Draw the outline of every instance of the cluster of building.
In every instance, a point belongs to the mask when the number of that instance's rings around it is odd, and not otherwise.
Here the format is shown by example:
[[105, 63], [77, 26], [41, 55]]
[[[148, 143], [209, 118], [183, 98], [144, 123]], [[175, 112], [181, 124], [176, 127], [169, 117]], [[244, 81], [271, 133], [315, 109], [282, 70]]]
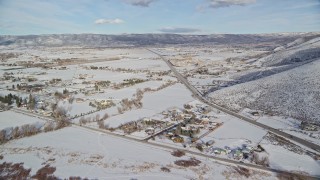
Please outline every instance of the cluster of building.
[[204, 147], [206, 152], [209, 154], [222, 155], [226, 155], [231, 158], [238, 160], [247, 159], [254, 153], [252, 152], [261, 152], [265, 150], [259, 145], [255, 147], [247, 144], [245, 144], [241, 147], [233, 148], [233, 149], [227, 146], [223, 148], [219, 148], [211, 146], [207, 147]]
[[169, 126], [173, 124], [172, 123], [167, 121], [163, 121], [150, 118], [144, 118], [137, 121], [135, 121], [129, 122], [120, 126], [119, 129], [121, 129], [124, 133], [129, 134], [138, 131], [144, 130], [146, 134], [151, 135], [152, 135], [157, 131]]
[[214, 122], [215, 117], [207, 115], [212, 111], [210, 107], [205, 105], [199, 104], [189, 104], [185, 104], [183, 110], [177, 108], [173, 108], [163, 112], [162, 114], [167, 118], [168, 118], [172, 121], [177, 123], [177, 125], [171, 129], [165, 132], [165, 136], [171, 140], [176, 143], [184, 143], [184, 137], [189, 137], [195, 140], [201, 138], [209, 133], [205, 133], [200, 135], [203, 131], [211, 132], [221, 125], [223, 123]]

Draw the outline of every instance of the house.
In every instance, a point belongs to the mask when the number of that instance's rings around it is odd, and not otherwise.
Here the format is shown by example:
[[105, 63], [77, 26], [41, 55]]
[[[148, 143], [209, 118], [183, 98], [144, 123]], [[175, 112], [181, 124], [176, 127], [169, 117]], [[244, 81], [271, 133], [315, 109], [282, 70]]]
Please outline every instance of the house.
[[192, 116], [191, 114], [184, 114], [184, 120], [189, 120], [193, 117]]
[[143, 122], [147, 123], [153, 121], [149, 118], [143, 118]]
[[213, 152], [216, 154], [226, 155], [227, 154], [226, 150], [220, 148], [216, 148], [216, 150], [215, 148]]
[[85, 102], [84, 101], [84, 99], [80, 98], [76, 98], [76, 102], [79, 103]]
[[146, 129], [145, 132], [149, 135], [150, 135], [154, 134], [155, 130], [154, 128], [150, 127]]
[[20, 87], [25, 87], [29, 85], [26, 83], [20, 83]]
[[194, 107], [190, 104], [184, 104], [184, 108], [187, 109], [192, 109]]
[[177, 108], [173, 108], [167, 111], [170, 113], [171, 113], [172, 116], [175, 117], [183, 112], [179, 109]]
[[168, 115], [168, 112], [164, 111], [163, 110], [162, 115]]
[[243, 150], [242, 148], [242, 153], [245, 154], [250, 154], [251, 153], [250, 149], [246, 148], [244, 148]]
[[232, 151], [230, 147], [226, 146], [225, 149], [227, 154], [230, 154]]
[[259, 116], [261, 114], [259, 112], [255, 111], [254, 111], [250, 113], [254, 116]]
[[181, 137], [181, 136], [177, 136], [172, 138], [173, 142], [178, 143], [183, 143], [184, 142], [184, 138]]
[[143, 118], [142, 122], [143, 120], [143, 124], [148, 125], [155, 125], [156, 123], [157, 122], [150, 118]]
[[257, 145], [257, 147], [253, 148], [254, 151], [259, 152], [265, 151], [263, 147], [261, 145]]
[[36, 102], [39, 104], [43, 104], [45, 102], [41, 101]]
[[48, 117], [52, 116], [52, 112], [45, 111], [44, 110], [43, 115]]
[[173, 134], [175, 133], [169, 132], [164, 136], [171, 138], [175, 135]]
[[200, 128], [198, 127], [191, 126], [187, 126], [183, 127], [179, 126], [176, 129], [176, 134], [178, 134], [186, 136], [190, 136], [190, 137], [194, 135], [199, 133], [200, 132]]
[[218, 126], [220, 124], [216, 122], [209, 122], [210, 125], [214, 126]]
[[103, 106], [107, 106], [111, 104], [112, 102], [108, 100], [104, 100], [100, 101], [100, 104]]
[[206, 142], [206, 146], [210, 146], [214, 144], [216, 142], [214, 140], [210, 140]]
[[243, 158], [243, 154], [242, 151], [238, 150], [236, 150], [233, 154], [234, 159], [235, 159], [239, 160]]
[[204, 107], [201, 107], [202, 112], [206, 114], [210, 112], [211, 111], [211, 107], [207, 106], [202, 106]]
[[210, 118], [204, 117], [201, 119], [203, 125], [204, 124], [208, 124], [209, 123], [209, 119]]

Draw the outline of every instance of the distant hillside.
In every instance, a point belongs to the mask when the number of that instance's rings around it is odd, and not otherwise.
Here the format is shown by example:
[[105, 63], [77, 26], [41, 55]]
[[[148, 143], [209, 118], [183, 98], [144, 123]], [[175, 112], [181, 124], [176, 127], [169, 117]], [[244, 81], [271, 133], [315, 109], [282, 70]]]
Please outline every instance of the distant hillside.
[[257, 61], [256, 64], [257, 64], [270, 67], [271, 66], [278, 66], [292, 64], [297, 62], [301, 62], [306, 61], [320, 57], [320, 37], [317, 37], [306, 42], [302, 42], [301, 37], [292, 43], [288, 43], [290, 44], [290, 48], [282, 50], [279, 51], [275, 53], [262, 58]]
[[204, 35], [189, 35], [167, 34], [136, 34], [114, 35], [88, 34], [70, 34], [48, 35], [36, 35], [14, 36], [0, 36], [0, 46], [71, 46], [94, 47], [107, 47], [130, 46], [162, 45], [173, 44], [241, 44], [264, 43], [268, 46], [271, 44], [280, 44], [285, 45], [297, 39], [297, 38], [315, 36], [320, 34], [318, 33], [290, 33], [288, 34], [278, 34], [246, 35], [226, 34]]
[[320, 65], [320, 58], [317, 60], [312, 62], [281, 73], [270, 76], [260, 79], [236, 85], [213, 92], [209, 96], [214, 103], [230, 108], [236, 111], [240, 110], [243, 108], [247, 108], [264, 111], [265, 113], [279, 115], [288, 116], [302, 120], [312, 121], [316, 121], [320, 122]]
[[[253, 69], [244, 70], [239, 72], [235, 72], [227, 77], [232, 81], [225, 82], [225, 85], [230, 86], [237, 84], [244, 83], [256, 80], [279, 73], [292, 69], [310, 62], [320, 58], [320, 37], [315, 37], [317, 38], [310, 39], [306, 41], [307, 38], [299, 38], [293, 42], [287, 43], [291, 46], [289, 48], [285, 48], [283, 45], [281, 51], [278, 47], [276, 51], [270, 51], [271, 54], [261, 58], [253, 59], [255, 60], [249, 59], [250, 63], [251, 63], [257, 67]], [[214, 87], [208, 91], [208, 93], [218, 90]]]

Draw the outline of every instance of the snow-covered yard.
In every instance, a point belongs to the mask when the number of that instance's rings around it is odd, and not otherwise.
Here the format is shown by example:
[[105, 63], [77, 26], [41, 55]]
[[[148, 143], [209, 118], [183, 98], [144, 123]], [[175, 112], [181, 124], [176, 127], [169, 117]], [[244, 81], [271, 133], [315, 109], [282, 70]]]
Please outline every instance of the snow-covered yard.
[[[32, 174], [45, 164], [49, 164], [56, 169], [55, 175], [61, 178], [67, 178], [71, 176], [76, 176], [101, 179], [128, 179], [132, 178], [145, 179], [161, 179], [165, 178], [176, 179], [204, 178], [209, 179], [225, 179], [223, 172], [228, 171], [228, 166], [215, 163], [207, 159], [195, 157], [203, 162], [198, 166], [190, 168], [179, 167], [173, 163], [178, 159], [188, 159], [188, 156], [179, 158], [172, 156], [170, 151], [143, 143], [131, 141], [121, 138], [117, 138], [112, 136], [94, 132], [85, 129], [73, 127], [69, 127], [60, 130], [48, 133], [44, 133], [31, 137], [13, 141], [1, 146], [0, 151], [4, 158], [1, 162], [5, 161], [12, 162], [24, 162], [25, 168], [32, 168]], [[270, 174], [260, 173], [261, 179], [271, 179], [275, 177]], [[161, 171], [161, 167], [166, 167], [170, 169], [170, 173]]]
[[22, 114], [11, 111], [3, 111], [5, 112], [0, 112], [0, 130], [7, 128], [16, 127], [18, 126], [19, 127], [23, 125], [30, 124], [44, 123], [42, 122], [44, 121], [36, 117], [31, 117], [27, 115]]

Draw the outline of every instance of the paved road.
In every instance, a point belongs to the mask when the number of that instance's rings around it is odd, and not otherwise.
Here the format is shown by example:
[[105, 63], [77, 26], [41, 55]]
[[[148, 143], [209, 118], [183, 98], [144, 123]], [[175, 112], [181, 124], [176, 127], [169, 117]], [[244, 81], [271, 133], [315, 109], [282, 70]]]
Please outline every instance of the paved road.
[[180, 124], [184, 123], [183, 122], [177, 123], [163, 129], [143, 139], [146, 141], [147, 141], [157, 136], [162, 133], [171, 129], [179, 125]]
[[17, 113], [23, 114], [29, 116], [35, 117], [49, 122], [55, 122], [56, 120], [51, 117], [48, 117], [34, 113], [30, 112], [30, 111], [18, 108], [13, 107], [9, 110], [16, 112]]
[[85, 126], [82, 126], [75, 124], [72, 125], [82, 128], [87, 129], [101, 133], [106, 133], [106, 134], [129, 140], [134, 141], [148, 145], [156, 146], [157, 147], [172, 150], [180, 150], [192, 155], [200, 156], [206, 158], [208, 158], [214, 162], [230, 165], [235, 165], [247, 168], [251, 168], [265, 171], [270, 172], [286, 174], [291, 175], [297, 175], [301, 176], [305, 179], [315, 180], [320, 178], [320, 176], [309, 176], [296, 173], [292, 172], [285, 171], [277, 169], [266, 167], [261, 166], [253, 164], [249, 164], [234, 160], [230, 159], [222, 158], [216, 156], [205, 154], [200, 152], [192, 151], [183, 148], [168, 146], [170, 145], [161, 144], [150, 141], [139, 140], [134, 138], [121, 135], [112, 133], [105, 130], [93, 128]]
[[290, 140], [305, 146], [314, 150], [318, 152], [320, 152], [320, 146], [303, 139], [296, 136], [291, 135], [282, 131], [278, 130], [264, 124], [254, 121], [254, 120], [244, 116], [225, 108], [208, 101], [203, 97], [201, 93], [188, 82], [186, 78], [185, 78], [176, 70], [171, 62], [167, 60], [160, 54], [159, 53], [149, 49], [146, 49], [153, 53], [159, 56], [169, 67], [174, 73], [178, 79], [180, 81], [190, 90], [195, 97], [204, 103], [223, 112], [238, 118], [249, 123], [257, 126], [262, 128], [275, 134], [289, 139]]
[[[277, 173], [281, 173], [291, 175], [299, 175], [307, 179], [315, 179], [315, 180], [320, 178], [320, 176], [306, 176], [292, 172], [285, 171], [267, 167], [259, 166], [259, 165], [243, 163], [235, 160], [222, 158], [215, 156], [210, 155], [199, 152], [191, 151], [183, 148], [168, 146], [170, 145], [161, 144], [150, 141], [145, 141], [143, 138], [142, 140], [116, 133], [101, 129], [94, 128], [86, 126], [81, 126], [75, 123], [72, 123], [72, 126], [74, 126], [78, 128], [82, 128], [97, 132], [102, 133], [113, 136], [118, 138], [122, 138], [128, 140], [146, 144], [146, 145], [150, 145], [155, 146], [161, 148], [172, 150], [178, 150], [178, 149], [186, 152], [187, 153], [198, 156], [211, 159], [213, 162], [217, 162], [230, 165], [236, 165], [248, 168], [252, 168], [265, 171]], [[43, 119], [47, 121], [53, 121], [54, 119], [50, 117], [46, 117], [41, 115], [35, 114], [31, 112], [19, 109], [10, 109], [13, 111], [24, 114], [30, 116], [37, 117]]]

